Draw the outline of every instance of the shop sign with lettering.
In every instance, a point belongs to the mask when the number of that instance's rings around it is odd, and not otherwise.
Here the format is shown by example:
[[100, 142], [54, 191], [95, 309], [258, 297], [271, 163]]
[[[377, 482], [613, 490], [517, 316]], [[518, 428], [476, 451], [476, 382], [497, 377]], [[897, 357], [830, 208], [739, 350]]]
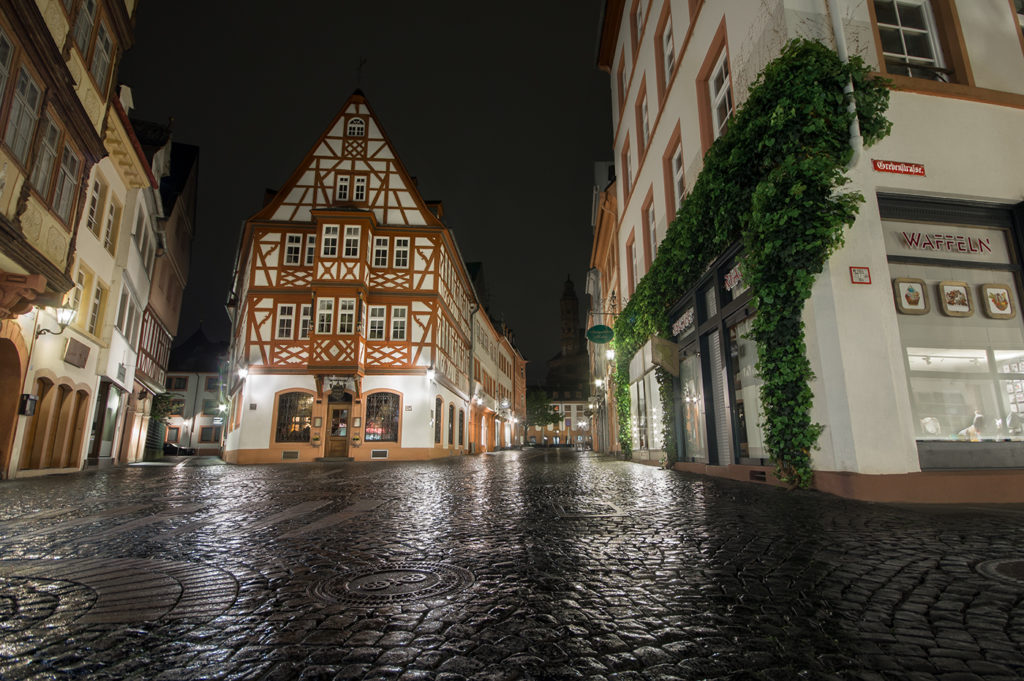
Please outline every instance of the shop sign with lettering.
[[695, 315], [695, 308], [690, 305], [675, 322], [672, 327], [672, 333], [676, 336], [685, 335], [694, 329]]
[[1005, 231], [991, 228], [895, 221], [883, 221], [886, 234], [886, 249], [888, 254], [928, 258], [947, 259], [994, 263], [1005, 263], [1010, 260]]

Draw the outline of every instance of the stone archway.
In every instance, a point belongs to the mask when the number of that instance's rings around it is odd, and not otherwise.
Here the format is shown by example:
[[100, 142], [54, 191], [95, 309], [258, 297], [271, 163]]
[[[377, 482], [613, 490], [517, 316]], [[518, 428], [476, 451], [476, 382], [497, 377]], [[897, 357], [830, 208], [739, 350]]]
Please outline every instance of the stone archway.
[[5, 386], [0, 392], [0, 479], [8, 478], [15, 432], [17, 425], [19, 400], [24, 380], [27, 362], [27, 349], [23, 340], [20, 326], [14, 322], [5, 320], [0, 323], [0, 385]]

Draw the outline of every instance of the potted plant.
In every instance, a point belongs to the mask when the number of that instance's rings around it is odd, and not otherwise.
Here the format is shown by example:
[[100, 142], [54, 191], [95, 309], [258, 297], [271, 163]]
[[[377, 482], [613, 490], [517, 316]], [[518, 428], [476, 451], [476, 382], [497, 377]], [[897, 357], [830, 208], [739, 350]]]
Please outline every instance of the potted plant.
[[310, 441], [312, 446], [316, 447], [320, 446], [321, 438], [319, 433], [314, 433], [311, 437]]

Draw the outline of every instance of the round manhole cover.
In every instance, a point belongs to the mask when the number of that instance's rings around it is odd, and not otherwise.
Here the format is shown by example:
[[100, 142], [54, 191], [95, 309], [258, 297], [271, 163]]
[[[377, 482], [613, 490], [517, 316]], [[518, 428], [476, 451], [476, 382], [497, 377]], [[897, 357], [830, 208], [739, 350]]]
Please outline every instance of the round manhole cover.
[[312, 587], [313, 595], [326, 601], [364, 605], [376, 605], [401, 603], [441, 596], [463, 590], [472, 584], [474, 580], [472, 573], [462, 568], [435, 563], [408, 562], [389, 565], [336, 576], [319, 582]]
[[994, 579], [1024, 587], [1024, 558], [1014, 558], [1012, 559], [1001, 559], [991, 560], [980, 563], [977, 567], [977, 571], [984, 576]]

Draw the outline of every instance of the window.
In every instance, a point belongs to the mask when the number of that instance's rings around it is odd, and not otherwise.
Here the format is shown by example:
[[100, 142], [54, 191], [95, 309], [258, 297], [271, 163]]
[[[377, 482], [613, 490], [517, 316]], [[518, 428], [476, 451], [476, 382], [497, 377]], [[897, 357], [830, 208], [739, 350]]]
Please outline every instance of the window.
[[284, 264], [294, 266], [299, 265], [302, 251], [302, 236], [297, 234], [288, 234], [286, 237], [286, 244], [285, 249]]
[[311, 428], [313, 399], [312, 394], [297, 392], [292, 392], [279, 395], [275, 436], [275, 442], [308, 442]]
[[336, 257], [338, 250], [339, 225], [324, 225], [321, 243], [321, 257]]
[[388, 263], [388, 259], [389, 237], [374, 237], [374, 254], [373, 263], [374, 267], [386, 267]]
[[291, 304], [278, 306], [278, 313], [276, 338], [281, 339], [291, 339], [293, 331], [294, 315], [295, 306]]
[[75, 43], [83, 55], [87, 54], [90, 40], [92, 35], [96, 12], [96, 0], [83, 0], [79, 9], [75, 22], [73, 33]]
[[362, 202], [366, 200], [366, 196], [367, 178], [364, 176], [358, 176], [354, 178], [353, 195], [353, 200], [357, 202]]
[[711, 107], [713, 137], [716, 139], [726, 132], [728, 126], [728, 122], [733, 110], [730, 78], [727, 52], [723, 51], [719, 57], [708, 83]]
[[647, 147], [649, 140], [650, 129], [649, 122], [649, 114], [646, 94], [645, 90], [646, 86], [645, 79], [642, 79], [640, 87], [641, 89], [641, 94], [637, 104], [636, 110], [638, 145], [638, 155], [642, 158]]
[[185, 399], [178, 397], [171, 399], [169, 409], [169, 415], [174, 416], [184, 416]]
[[367, 338], [369, 340], [383, 340], [385, 336], [385, 328], [386, 306], [370, 306], [368, 317], [369, 324]]
[[205, 392], [218, 392], [220, 389], [220, 381], [219, 376], [207, 376], [205, 383]]
[[220, 443], [221, 435], [222, 426], [202, 426], [200, 430], [200, 442], [205, 443]]
[[347, 176], [338, 176], [337, 181], [337, 201], [348, 201], [349, 199], [350, 178]]
[[188, 377], [184, 376], [171, 376], [167, 378], [165, 385], [168, 390], [186, 390], [188, 383]]
[[148, 217], [140, 206], [137, 215], [135, 229], [133, 233], [133, 239], [140, 252], [147, 272], [151, 271], [152, 265], [155, 259], [156, 241], [155, 237], [151, 234]]
[[338, 320], [338, 334], [353, 334], [355, 326], [355, 309], [356, 303], [355, 299], [339, 299]]
[[105, 249], [113, 256], [116, 250], [116, 243], [118, 232], [121, 212], [121, 208], [112, 197], [108, 206], [105, 223], [103, 240]]
[[219, 401], [215, 399], [204, 399], [203, 402], [202, 415], [215, 415], [219, 413]]
[[460, 409], [459, 414], [459, 420], [458, 443], [460, 446], [464, 446], [464, 435], [465, 411], [462, 409]]
[[11, 66], [14, 49], [12, 44], [4, 32], [0, 29], [0, 94], [5, 93], [10, 74]]
[[681, 144], [678, 138], [678, 130], [677, 132], [677, 139], [672, 147], [669, 155], [666, 169], [672, 203], [669, 207], [672, 212], [678, 211], [681, 205], [685, 191], [685, 185], [683, 159]]
[[[58, 152], [60, 131], [54, 122], [51, 116], [47, 115], [43, 122], [43, 130], [40, 136], [40, 144], [31, 177], [31, 184], [42, 196], [49, 197], [53, 176], [53, 170]], [[93, 227], [96, 205], [99, 195], [99, 183], [95, 180], [93, 188], [93, 202], [90, 209], [90, 220], [89, 227], [95, 232]]]
[[394, 247], [394, 268], [408, 268], [409, 264], [410, 238], [406, 237], [396, 237]]
[[450, 446], [454, 444], [454, 421], [455, 423], [454, 415], [455, 413], [454, 408], [454, 404], [450, 403], [449, 405], [448, 418], [448, 445]]
[[101, 238], [102, 218], [102, 213], [101, 208], [105, 191], [99, 179], [94, 179], [90, 196], [89, 208], [87, 214], [87, 225], [89, 229], [97, 238]]
[[945, 68], [935, 15], [932, 10], [932, 3], [928, 0], [874, 0], [873, 4], [879, 41], [886, 72], [892, 74], [950, 82], [953, 70]]
[[305, 265], [308, 266], [313, 266], [315, 259], [315, 240], [316, 238], [314, 234], [308, 234], [306, 238]]
[[137, 333], [141, 320], [141, 311], [139, 303], [135, 295], [130, 289], [126, 281], [123, 285], [115, 323], [115, 327], [119, 330], [131, 346], [135, 347], [137, 340]]
[[[71, 304], [73, 309], [77, 311], [80, 310], [84, 292], [86, 288], [86, 273], [80, 268], [76, 275], [75, 286], [72, 292]], [[76, 325], [80, 324], [82, 316], [76, 313], [75, 319]]]
[[657, 236], [656, 223], [656, 218], [652, 196], [648, 201], [645, 209], [644, 216], [646, 230], [650, 251], [648, 266], [649, 269], [656, 256], [659, 243]]
[[392, 310], [391, 340], [406, 340], [407, 318], [407, 308], [395, 306]]
[[97, 283], [94, 290], [88, 318], [87, 332], [96, 337], [101, 313], [105, 300], [106, 290], [101, 284]]
[[636, 0], [633, 9], [631, 17], [631, 33], [633, 41], [633, 48], [634, 52], [638, 49], [640, 39], [642, 35], [646, 17], [645, 6], [648, 0]]
[[[65, 145], [58, 175], [52, 203], [53, 208], [63, 222], [68, 223], [72, 215], [78, 181], [82, 162], [69, 145]], [[147, 270], [151, 263], [151, 257], [147, 262]]]
[[443, 405], [442, 400], [439, 396], [435, 401], [434, 420], [434, 424], [435, 430], [434, 435], [436, 444], [441, 444], [442, 410]]
[[5, 142], [15, 157], [22, 165], [26, 165], [33, 135], [38, 117], [41, 100], [41, 90], [26, 68], [22, 67], [19, 72], [5, 137]]
[[317, 334], [328, 334], [332, 333], [333, 319], [334, 299], [330, 298], [322, 298], [318, 300], [317, 329]]
[[618, 96], [618, 105], [620, 113], [624, 107], [625, 98], [626, 94], [625, 89], [625, 64], [626, 62], [625, 53], [624, 50], [620, 56], [616, 77]]
[[349, 120], [347, 128], [347, 136], [357, 136], [362, 137], [365, 133], [365, 122], [360, 118], [353, 118]]
[[311, 325], [312, 307], [310, 304], [304, 304], [300, 306], [300, 322], [298, 339], [308, 339]]
[[379, 392], [368, 395], [366, 399], [366, 409], [364, 437], [367, 442], [385, 441], [398, 442], [398, 436], [400, 405], [400, 399], [398, 394]]
[[112, 42], [109, 33], [104, 25], [100, 24], [97, 34], [92, 60], [90, 72], [101, 94], [106, 94], [113, 49]]
[[624, 179], [623, 188], [623, 204], [628, 200], [632, 187], [632, 162], [629, 145], [629, 140], [627, 136], [621, 155], [622, 159], [623, 179]]
[[671, 18], [668, 16], [659, 43], [661, 50], [661, 63], [663, 70], [662, 84], [667, 87], [675, 68], [675, 59], [674, 42], [672, 30]]
[[179, 441], [180, 433], [180, 427], [173, 426], [167, 428], [166, 441], [172, 443], [176, 443]]
[[631, 296], [635, 290], [636, 285], [639, 280], [638, 260], [636, 252], [634, 235], [631, 233], [626, 245], [627, 257], [627, 266], [628, 288], [629, 295]]
[[345, 226], [344, 246], [343, 257], [348, 258], [357, 258], [359, 254], [360, 226]]

